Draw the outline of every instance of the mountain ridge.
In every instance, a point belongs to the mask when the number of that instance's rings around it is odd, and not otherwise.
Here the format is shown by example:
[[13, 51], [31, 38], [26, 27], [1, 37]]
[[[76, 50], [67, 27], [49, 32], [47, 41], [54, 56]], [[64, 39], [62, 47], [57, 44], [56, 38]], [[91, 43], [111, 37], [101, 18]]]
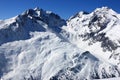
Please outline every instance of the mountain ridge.
[[[108, 52], [110, 53], [106, 53], [109, 49], [113, 51], [117, 49], [115, 47], [115, 49], [110, 46], [113, 46], [113, 42], [109, 42], [110, 41], [106, 39], [107, 30], [104, 30], [110, 26], [108, 25], [115, 24], [117, 24], [113, 27], [119, 29], [118, 25], [120, 24], [119, 21], [119, 15], [110, 9], [106, 8], [108, 7], [102, 7], [104, 8], [99, 8], [92, 12], [93, 13], [88, 13], [80, 12], [76, 15], [71, 18], [67, 21], [64, 20], [60, 18], [57, 14], [50, 12], [52, 11], [47, 11], [38, 8], [26, 10], [26, 11], [19, 15], [10, 19], [0, 21], [0, 37], [1, 35], [0, 42], [0, 78], [4, 80], [71, 80], [69, 79], [76, 80], [82, 80], [89, 79], [87, 80], [100, 79], [116, 77], [120, 77], [120, 68], [118, 63], [119, 61], [119, 59], [114, 59], [114, 57], [117, 52], [119, 52], [119, 48], [114, 54], [113, 52], [111, 56], [111, 51]], [[107, 40], [107, 42], [105, 46], [106, 52], [103, 51], [104, 46], [103, 48], [101, 45], [103, 42], [103, 45]], [[117, 40], [119, 40], [119, 36], [114, 38], [112, 38], [116, 40], [115, 42], [118, 46]], [[111, 60], [116, 61], [118, 61], [116, 64], [116, 62], [112, 62]], [[115, 34], [113, 35], [118, 35], [119, 31]], [[116, 58], [120, 57], [119, 56], [115, 57]], [[108, 49], [106, 47], [107, 45]], [[114, 16], [112, 15], [115, 14]]]
[[[70, 21], [67, 22], [67, 26], [63, 26], [63, 36], [65, 36], [74, 43], [74, 42], [76, 42], [75, 44], [79, 46], [80, 47], [78, 44], [79, 43], [84, 46], [88, 46], [89, 51], [90, 49], [94, 51], [90, 51], [93, 52], [95, 51], [89, 47], [92, 47], [94, 44], [94, 48], [96, 45], [96, 48], [99, 47], [99, 49], [102, 48], [104, 49], [99, 51], [103, 51], [101, 53], [107, 52], [107, 53], [105, 54], [110, 54], [113, 53], [117, 54], [119, 49], [119, 39], [120, 37], [118, 36], [120, 27], [119, 29], [120, 21], [119, 14], [118, 14], [111, 9], [110, 9], [106, 7], [102, 7], [104, 8], [99, 8], [92, 12], [92, 13], [86, 15], [82, 15], [84, 14], [78, 16], [74, 18]], [[108, 50], [110, 52], [108, 53]], [[104, 55], [103, 53], [102, 55]]]

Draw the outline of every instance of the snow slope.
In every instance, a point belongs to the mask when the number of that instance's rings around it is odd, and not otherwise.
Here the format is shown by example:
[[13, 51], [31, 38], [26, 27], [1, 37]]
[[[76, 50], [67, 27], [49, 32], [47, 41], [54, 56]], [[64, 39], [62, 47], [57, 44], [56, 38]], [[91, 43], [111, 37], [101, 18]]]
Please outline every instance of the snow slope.
[[120, 19], [119, 14], [112, 10], [107, 7], [101, 7], [103, 8], [98, 8], [92, 12], [90, 13], [80, 12], [74, 16], [70, 18], [67, 22], [67, 26], [63, 26], [62, 29], [63, 29], [61, 33], [64, 36], [72, 43], [78, 46], [79, 48], [90, 51], [92, 53], [97, 56], [101, 57], [105, 60], [113, 64], [119, 65], [120, 63], [120, 50], [120, 32]]
[[96, 80], [120, 80], [120, 78], [109, 78], [107, 79], [93, 79]]
[[1, 59], [2, 60], [0, 64], [1, 64], [0, 68], [1, 74], [1, 78], [4, 80], [10, 80], [8, 79], [15, 80], [20, 80], [29, 79], [46, 80], [50, 80], [48, 79], [54, 80], [54, 78], [62, 80], [64, 79], [67, 80], [67, 78], [76, 80], [77, 79], [82, 79], [80, 80], [87, 79], [91, 79], [95, 78], [99, 79], [99, 78], [118, 77], [119, 75], [119, 70], [117, 67], [106, 62], [101, 61], [90, 53], [85, 51], [81, 50], [73, 45], [61, 39], [54, 34], [49, 32], [35, 32], [31, 34], [35, 35], [31, 38], [32, 39], [16, 41], [7, 43], [0, 46], [1, 56], [0, 60]]
[[[82, 24], [75, 24], [77, 23], [76, 18], [81, 19], [88, 18], [89, 21], [91, 21], [91, 17], [94, 12], [90, 14], [89, 14], [85, 12], [81, 12], [76, 15], [69, 20], [66, 26], [66, 21], [62, 19], [56, 14], [55, 14], [50, 11], [46, 11], [42, 9], [37, 8], [33, 9], [30, 9], [19, 15], [15, 17], [5, 20], [1, 20], [0, 23], [0, 75], [0, 79], [3, 80], [84, 80], [89, 79], [87, 80], [100, 79], [106, 78], [119, 77], [120, 75], [120, 70], [118, 66], [105, 59], [104, 56], [108, 57], [108, 54], [102, 56], [98, 54], [103, 54], [103, 52], [101, 46], [96, 42], [98, 45], [95, 44], [93, 47], [91, 47], [92, 50], [88, 49], [90, 48], [88, 44], [87, 40], [84, 41], [77, 37], [74, 37], [82, 33], [87, 29], [89, 33], [90, 32], [88, 27], [86, 25], [85, 29], [81, 27], [78, 27]], [[84, 16], [83, 18], [79, 18], [76, 16]], [[99, 50], [94, 51], [98, 46]], [[88, 23], [88, 20], [83, 22]], [[74, 25], [72, 26], [68, 26], [69, 24]], [[114, 39], [117, 40], [118, 38], [115, 37]], [[103, 9], [105, 8], [101, 8], [99, 9]], [[75, 30], [74, 32], [74, 28], [76, 28]], [[114, 14], [114, 11], [113, 13], [110, 14]], [[106, 30], [103, 31], [106, 32]], [[79, 31], [81, 30], [82, 32]]]

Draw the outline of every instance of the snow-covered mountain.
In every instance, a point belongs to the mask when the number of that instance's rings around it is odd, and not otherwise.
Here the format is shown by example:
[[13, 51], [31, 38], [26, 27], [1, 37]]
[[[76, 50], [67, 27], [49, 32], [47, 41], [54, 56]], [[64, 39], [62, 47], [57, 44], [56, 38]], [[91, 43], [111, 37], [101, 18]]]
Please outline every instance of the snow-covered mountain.
[[92, 13], [80, 12], [78, 13], [74, 16], [70, 18], [67, 22], [67, 26], [63, 26], [62, 29], [63, 29], [61, 34], [67, 38], [70, 42], [74, 44], [78, 47], [82, 49], [87, 50], [94, 54], [95, 55], [103, 58], [111, 63], [118, 65], [120, 64], [120, 32], [120, 14], [117, 13], [111, 9], [110, 9], [107, 7], [101, 7], [103, 8], [98, 8], [94, 11]]
[[31, 37], [29, 33], [32, 32], [37, 31], [44, 32], [48, 29], [48, 25], [50, 29], [51, 28], [53, 27], [53, 30], [59, 31], [59, 26], [60, 28], [63, 24], [67, 23], [57, 15], [49, 11], [45, 11], [41, 9], [37, 8], [33, 9], [35, 10], [31, 9], [30, 9], [26, 11], [20, 15], [17, 16], [6, 20], [0, 21], [0, 37], [1, 35], [0, 41], [0, 45], [7, 42], [18, 40], [22, 40], [29, 39]]
[[120, 17], [117, 13], [112, 10], [105, 7], [101, 8], [99, 8], [90, 14], [86, 12], [81, 12], [72, 17], [67, 21], [66, 20], [62, 19], [56, 14], [50, 11], [46, 11], [42, 9], [37, 8], [33, 9], [30, 9], [19, 15], [15, 17], [9, 19], [3, 20], [0, 21], [0, 74], [0, 79], [3, 80], [86, 80], [101, 79], [106, 78], [119, 77], [120, 75], [120, 68], [118, 62], [112, 62], [113, 60], [115, 61], [119, 61], [119, 25], [119, 21]]

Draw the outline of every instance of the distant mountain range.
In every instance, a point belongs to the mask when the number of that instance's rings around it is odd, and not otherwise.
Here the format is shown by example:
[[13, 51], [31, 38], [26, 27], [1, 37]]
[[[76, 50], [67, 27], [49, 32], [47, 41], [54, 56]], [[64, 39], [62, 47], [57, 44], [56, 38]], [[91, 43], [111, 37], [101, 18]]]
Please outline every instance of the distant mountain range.
[[46, 11], [38, 8], [32, 9], [27, 10], [21, 14], [9, 19], [4, 20], [0, 20], [0, 79], [3, 80], [96, 80], [107, 79], [109, 80], [113, 78], [116, 80], [119, 80], [120, 74], [120, 14], [117, 13], [111, 9], [107, 7], [101, 7], [103, 8], [98, 8], [92, 12], [91, 13], [85, 12], [82, 11], [71, 17], [66, 21], [66, 20], [60, 18], [60, 16], [50, 11]]

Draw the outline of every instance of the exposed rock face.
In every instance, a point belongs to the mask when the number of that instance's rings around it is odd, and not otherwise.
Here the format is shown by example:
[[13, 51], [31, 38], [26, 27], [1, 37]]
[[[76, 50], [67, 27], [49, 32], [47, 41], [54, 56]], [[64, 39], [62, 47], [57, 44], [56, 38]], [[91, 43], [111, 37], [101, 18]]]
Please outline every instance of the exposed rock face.
[[119, 49], [120, 39], [120, 26], [119, 28], [120, 22], [120, 15], [113, 11], [113, 10], [106, 7], [102, 7], [104, 8], [99, 8], [92, 12], [93, 13], [81, 12], [77, 13], [76, 15], [72, 17], [67, 21], [66, 21], [62, 19], [56, 14], [55, 14], [50, 11], [46, 11], [42, 9], [37, 8], [33, 9], [30, 9], [19, 15], [15, 17], [5, 20], [1, 20], [0, 23], [0, 79], [7, 80], [84, 80], [88, 79], [88, 80], [108, 78], [118, 77], [120, 76], [119, 57], [120, 53]]
[[[108, 57], [106, 58], [110, 58], [112, 61], [115, 60], [113, 63], [119, 64], [120, 60], [119, 60], [120, 38], [119, 34], [120, 26], [119, 28], [120, 22], [120, 18], [119, 14], [114, 11], [113, 10], [106, 7], [102, 7], [97, 9], [91, 13], [87, 14], [85, 14], [82, 12], [79, 13], [73, 17], [68, 20], [67, 25], [68, 26], [63, 26], [63, 29], [61, 33], [64, 37], [65, 35], [67, 39], [70, 40], [71, 43], [73, 43], [81, 48], [85, 50], [87, 50], [91, 52], [97, 53], [100, 51], [102, 53], [98, 53], [103, 55], [105, 54], [103, 53], [108, 54]], [[85, 47], [82, 46], [87, 46], [87, 48]], [[90, 48], [92, 47], [93, 49]], [[115, 56], [117, 57], [114, 57]]]

